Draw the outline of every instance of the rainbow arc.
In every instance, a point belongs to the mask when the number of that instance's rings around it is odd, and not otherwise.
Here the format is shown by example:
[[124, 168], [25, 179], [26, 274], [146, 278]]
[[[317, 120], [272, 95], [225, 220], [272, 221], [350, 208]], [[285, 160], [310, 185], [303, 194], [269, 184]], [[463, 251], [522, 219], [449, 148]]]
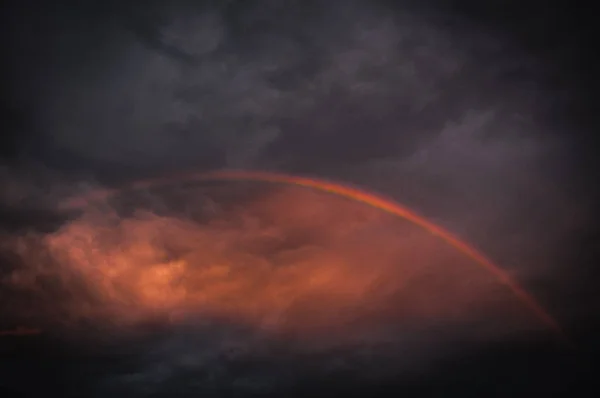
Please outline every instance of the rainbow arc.
[[[226, 170], [203, 173], [196, 173], [139, 181], [120, 189], [102, 190], [94, 191], [88, 194], [68, 200], [60, 205], [61, 209], [66, 210], [81, 209], [96, 201], [105, 200], [127, 190], [142, 190], [183, 181], [187, 182], [194, 181], [200, 182], [219, 181], [250, 181], [294, 185], [332, 194], [347, 198], [367, 205], [404, 219], [422, 228], [458, 250], [480, 267], [486, 270], [500, 283], [510, 290], [521, 303], [547, 327], [557, 334], [563, 341], [569, 342], [560, 325], [539, 303], [534, 297], [523, 288], [505, 271], [477, 250], [450, 232], [405, 207], [386, 197], [352, 186], [317, 178], [312, 178], [266, 171]], [[11, 333], [3, 331], [0, 335]]]

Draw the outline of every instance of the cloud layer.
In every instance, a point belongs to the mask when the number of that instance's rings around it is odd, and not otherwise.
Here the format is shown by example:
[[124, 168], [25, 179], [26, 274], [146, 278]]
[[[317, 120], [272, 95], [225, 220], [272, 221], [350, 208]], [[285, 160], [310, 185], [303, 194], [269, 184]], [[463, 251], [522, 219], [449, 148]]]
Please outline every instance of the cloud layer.
[[205, 191], [188, 190], [183, 196], [192, 203], [208, 205], [193, 214], [181, 213], [181, 207], [165, 212], [171, 202], [164, 199], [162, 209], [150, 213], [138, 199], [135, 213], [123, 216], [123, 203], [111, 211], [91, 210], [52, 233], [34, 234], [5, 241], [4, 253], [11, 253], [19, 265], [1, 279], [4, 295], [2, 313], [20, 324], [32, 325], [60, 339], [80, 342], [79, 350], [122, 344], [132, 347], [132, 363], [121, 371], [107, 368], [104, 376], [97, 374], [92, 386], [99, 391], [142, 392], [172, 391], [173, 387], [188, 392], [207, 391], [221, 383], [241, 392], [290, 388], [305, 371], [326, 378], [349, 371], [361, 379], [384, 378], [395, 372], [410, 374], [454, 353], [458, 341], [461, 348], [539, 330], [543, 325], [496, 279], [452, 247], [403, 220], [343, 198], [292, 187], [262, 190], [242, 204], [239, 199], [219, 204], [217, 192], [207, 203]]
[[[151, 175], [230, 167], [295, 172], [353, 183], [383, 193], [415, 209], [476, 245], [543, 299], [563, 319], [568, 319], [578, 270], [571, 266], [575, 239], [592, 224], [591, 204], [574, 181], [573, 148], [567, 134], [552, 122], [551, 110], [561, 95], [543, 84], [546, 67], [500, 38], [444, 15], [419, 12], [413, 7], [355, 0], [340, 2], [294, 2], [286, 7], [275, 1], [221, 2], [200, 7], [181, 2], [141, 6], [108, 4], [100, 13], [96, 2], [34, 15], [25, 10], [4, 25], [15, 41], [14, 101], [28, 114], [28, 146], [22, 157], [36, 161], [19, 168], [3, 166], [0, 176], [2, 212], [16, 219], [2, 231], [10, 277], [3, 279], [27, 310], [2, 309], [13, 318], [63, 330], [107, 327], [117, 334], [153, 318], [178, 324], [177, 334], [148, 343], [130, 369], [106, 376], [104, 389], [159, 390], [177, 382], [180, 372], [205, 369], [204, 387], [233, 380], [219, 344], [255, 349], [250, 357], [274, 355], [280, 335], [316, 333], [323, 343], [323, 329], [340, 328], [338, 336], [374, 334], [379, 343], [390, 341], [424, 361], [436, 352], [440, 335], [451, 336], [449, 322], [488, 324], [486, 331], [507, 331], [484, 314], [496, 314], [494, 281], [471, 273], [456, 255], [412, 228], [354, 204], [288, 188], [263, 196], [214, 226], [199, 225], [187, 215], [215, 211], [214, 205], [194, 207], [186, 196], [186, 217], [155, 210], [128, 215], [100, 211], [63, 224], [50, 216], [46, 230], [23, 233], [65, 197], [99, 185]], [[388, 320], [390, 311], [415, 320], [415, 325], [442, 322], [445, 333], [411, 334]], [[208, 281], [211, 306], [203, 313], [208, 325], [188, 323], [189, 305], [204, 302], [193, 287]], [[263, 388], [262, 380], [278, 372], [297, 374], [296, 368], [270, 364], [262, 375], [235, 378], [249, 390]], [[260, 251], [286, 245], [289, 238], [301, 242], [281, 258]], [[360, 328], [353, 318], [331, 317], [342, 309], [370, 320]], [[307, 322], [306, 308], [316, 308], [320, 321]], [[480, 332], [470, 324], [468, 329], [457, 326], [456, 336]], [[203, 263], [203, 271], [190, 270], [190, 264]], [[312, 278], [321, 279], [323, 284], [310, 288]], [[192, 377], [183, 384], [199, 389]], [[389, 289], [376, 284], [381, 280], [389, 282]], [[236, 266], [248, 262], [251, 272]], [[179, 280], [190, 271], [196, 278]], [[232, 309], [227, 297], [238, 298]], [[408, 260], [396, 267], [397, 256]], [[254, 279], [266, 284], [257, 290]], [[273, 267], [289, 260], [288, 267]], [[470, 308], [476, 302], [486, 309]]]

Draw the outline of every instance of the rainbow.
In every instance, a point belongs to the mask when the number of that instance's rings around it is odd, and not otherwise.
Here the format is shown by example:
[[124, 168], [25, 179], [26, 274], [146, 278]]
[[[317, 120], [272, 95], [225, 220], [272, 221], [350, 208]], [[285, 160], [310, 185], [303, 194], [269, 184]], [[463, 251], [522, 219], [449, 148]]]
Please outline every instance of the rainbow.
[[63, 210], [71, 210], [84, 208], [92, 202], [107, 199], [125, 190], [141, 190], [162, 185], [171, 184], [178, 181], [252, 181], [295, 185], [348, 198], [407, 220], [436, 236], [462, 253], [478, 265], [494, 276], [496, 280], [510, 290], [518, 300], [534, 314], [544, 325], [548, 327], [564, 340], [568, 341], [560, 325], [538, 302], [534, 297], [525, 290], [507, 273], [474, 248], [443, 228], [417, 214], [413, 211], [385, 197], [352, 186], [329, 181], [322, 179], [305, 177], [273, 172], [234, 170], [222, 170], [210, 172], [187, 174], [140, 181], [127, 186], [122, 189], [100, 190], [64, 201], [59, 207]]

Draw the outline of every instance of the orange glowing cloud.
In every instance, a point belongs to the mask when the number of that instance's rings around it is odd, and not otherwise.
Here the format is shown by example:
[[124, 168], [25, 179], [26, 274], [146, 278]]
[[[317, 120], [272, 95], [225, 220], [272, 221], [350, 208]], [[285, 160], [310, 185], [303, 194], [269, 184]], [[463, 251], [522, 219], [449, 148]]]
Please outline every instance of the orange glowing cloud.
[[[177, 322], [200, 317], [227, 318], [272, 333], [339, 335], [359, 330], [389, 329], [419, 323], [472, 321], [483, 317], [491, 328], [510, 323], [531, 323], [530, 310], [547, 326], [560, 331], [555, 321], [524, 291], [500, 269], [473, 249], [445, 231], [392, 202], [356, 189], [321, 181], [268, 173], [240, 172], [202, 174], [197, 180], [239, 180], [284, 183], [278, 188], [246, 201], [243, 205], [219, 213], [203, 224], [177, 214], [158, 214], [141, 210], [128, 217], [91, 210], [54, 233], [42, 237], [41, 245], [53, 261], [46, 269], [37, 264], [15, 271], [11, 276], [12, 285], [39, 289], [40, 274], [51, 273], [60, 280], [67, 299], [47, 307], [60, 308], [61, 320], [74, 325], [82, 319], [129, 328], [154, 317]], [[116, 192], [103, 191], [65, 203], [66, 208], [85, 207], [93, 200], [106, 199]], [[167, 181], [137, 183], [132, 189], [151, 188]], [[188, 200], [199, 199], [190, 194]]]

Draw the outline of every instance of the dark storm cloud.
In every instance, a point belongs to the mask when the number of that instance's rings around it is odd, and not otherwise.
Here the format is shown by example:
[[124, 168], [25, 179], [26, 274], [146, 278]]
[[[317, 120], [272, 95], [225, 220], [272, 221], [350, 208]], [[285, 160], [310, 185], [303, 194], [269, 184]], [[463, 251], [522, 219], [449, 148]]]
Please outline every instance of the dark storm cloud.
[[[43, 166], [38, 174], [2, 168], [3, 202], [8, 206], [36, 196], [33, 206], [84, 188], [75, 186], [64, 177], [86, 170], [84, 181], [91, 183], [89, 175], [117, 179], [184, 169], [233, 168], [261, 168], [305, 173], [356, 183], [394, 197], [473, 242], [529, 286], [566, 319], [571, 307], [566, 298], [578, 288], [572, 281], [576, 272], [568, 263], [573, 238], [591, 224], [591, 202], [573, 182], [573, 152], [564, 126], [554, 125], [551, 112], [564, 99], [545, 85], [546, 66], [505, 40], [445, 18], [371, 1], [295, 2], [286, 8], [276, 1], [207, 3], [201, 7], [175, 2], [142, 6], [87, 3], [76, 8], [45, 7], [40, 13], [24, 12], [6, 26], [15, 44], [11, 85], [18, 108], [29, 111], [30, 147]], [[133, 366], [131, 374], [108, 376], [114, 388], [170, 389], [183, 369], [218, 369], [224, 360], [204, 345], [225, 340], [179, 336], [163, 342]], [[239, 389], [259, 392], [265, 377], [272, 384], [273, 366], [265, 365], [265, 375], [256, 375]], [[215, 383], [231, 381], [231, 374], [206, 374]], [[240, 344], [262, 347], [243, 332]], [[188, 380], [183, 385], [193, 390], [195, 383]]]
[[[384, 9], [353, 2], [284, 8], [265, 4], [250, 6], [238, 15], [229, 15], [217, 8], [196, 10], [192, 7], [163, 6], [117, 10], [109, 23], [53, 16], [43, 19], [55, 29], [45, 41], [33, 36], [31, 46], [48, 45], [49, 51], [36, 73], [47, 75], [33, 98], [26, 99], [36, 110], [36, 125], [44, 139], [80, 158], [136, 166], [193, 165], [208, 157], [212, 166], [252, 166], [258, 163], [302, 163], [307, 154], [303, 147], [314, 146], [320, 163], [326, 157], [347, 156], [333, 146], [343, 136], [360, 145], [375, 141], [364, 155], [350, 149], [351, 157], [381, 156], [397, 148], [399, 140], [417, 133], [391, 134], [415, 110], [420, 110], [440, 95], [440, 85], [451, 79], [465, 63], [464, 54], [444, 34], [408, 15], [393, 17]], [[369, 128], [377, 136], [367, 140], [365, 130], [378, 122], [378, 128]], [[87, 21], [90, 25], [82, 35], [82, 27]], [[319, 149], [318, 142], [327, 149]]]

